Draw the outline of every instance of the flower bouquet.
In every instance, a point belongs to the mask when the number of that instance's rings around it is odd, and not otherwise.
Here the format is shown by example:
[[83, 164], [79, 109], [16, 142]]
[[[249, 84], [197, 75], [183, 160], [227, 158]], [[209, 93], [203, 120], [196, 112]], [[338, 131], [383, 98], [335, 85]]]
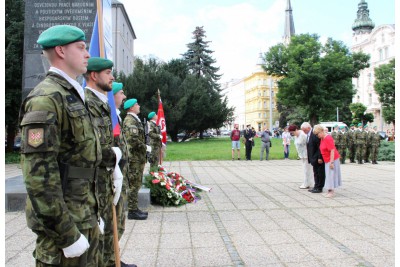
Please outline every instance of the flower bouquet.
[[204, 190], [209, 191], [212, 189], [200, 185], [196, 186], [197, 184], [191, 182], [187, 180], [178, 173], [174, 172], [168, 172], [163, 166], [159, 165], [158, 171], [154, 172], [150, 172], [150, 174], [145, 176], [145, 184], [150, 190], [151, 199], [154, 204], [158, 204], [164, 206], [179, 206], [184, 204], [189, 203], [195, 202], [200, 199], [199, 192]]

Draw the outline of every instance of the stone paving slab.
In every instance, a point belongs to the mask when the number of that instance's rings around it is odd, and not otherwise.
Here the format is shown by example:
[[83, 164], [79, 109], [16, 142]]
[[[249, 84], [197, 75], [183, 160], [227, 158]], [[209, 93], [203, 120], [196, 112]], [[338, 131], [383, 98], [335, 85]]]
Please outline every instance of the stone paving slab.
[[[169, 170], [178, 172], [186, 178], [212, 188], [210, 193], [201, 192], [202, 198], [199, 202], [179, 207], [170, 207], [150, 206], [148, 220], [144, 221], [127, 220], [125, 233], [120, 242], [123, 260], [143, 266], [316, 266], [395, 266], [395, 163], [383, 163], [376, 165], [345, 164], [341, 166], [343, 182], [343, 186], [336, 191], [336, 198], [328, 199], [321, 194], [313, 194], [298, 188], [302, 181], [302, 164], [297, 160], [276, 161], [208, 161], [186, 162], [165, 162], [165, 167]], [[26, 225], [24, 212], [6, 212], [5, 259], [6, 266], [34, 266], [34, 260], [31, 255], [35, 244], [35, 236]]]

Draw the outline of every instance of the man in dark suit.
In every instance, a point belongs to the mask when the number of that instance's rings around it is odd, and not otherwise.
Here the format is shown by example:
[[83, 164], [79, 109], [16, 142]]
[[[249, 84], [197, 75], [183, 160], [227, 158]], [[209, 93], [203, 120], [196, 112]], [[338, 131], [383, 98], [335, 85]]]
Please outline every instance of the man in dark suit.
[[246, 151], [246, 160], [251, 160], [251, 155], [253, 143], [253, 138], [254, 136], [251, 127], [251, 125], [249, 124], [246, 129], [244, 133], [244, 137], [246, 141], [245, 143]]
[[309, 189], [310, 192], [315, 193], [321, 193], [323, 189], [325, 181], [325, 167], [320, 150], [320, 140], [313, 132], [311, 126], [308, 122], [304, 122], [301, 126], [301, 128], [307, 136], [307, 148], [308, 162], [313, 166], [314, 180], [315, 184], [313, 189]]

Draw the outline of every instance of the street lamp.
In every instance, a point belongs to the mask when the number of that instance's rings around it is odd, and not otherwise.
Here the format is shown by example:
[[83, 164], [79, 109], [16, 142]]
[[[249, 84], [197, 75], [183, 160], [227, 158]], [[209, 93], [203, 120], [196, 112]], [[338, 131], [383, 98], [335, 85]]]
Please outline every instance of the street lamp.
[[270, 82], [269, 87], [270, 95], [269, 93], [270, 97], [270, 108], [269, 112], [270, 118], [270, 127], [269, 129], [272, 133], [272, 108], [273, 108], [272, 106], [273, 92], [272, 90], [273, 80], [271, 76], [269, 80]]

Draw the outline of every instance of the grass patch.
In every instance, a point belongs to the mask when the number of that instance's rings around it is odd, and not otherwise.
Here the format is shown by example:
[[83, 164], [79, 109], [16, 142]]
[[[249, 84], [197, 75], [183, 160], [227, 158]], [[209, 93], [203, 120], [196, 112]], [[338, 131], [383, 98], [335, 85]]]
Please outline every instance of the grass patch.
[[[232, 150], [231, 145], [231, 141], [229, 137], [223, 137], [219, 138], [195, 139], [181, 143], [167, 143], [167, 153], [165, 161], [187, 161], [210, 160], [232, 160], [231, 153]], [[272, 138], [272, 147], [270, 148], [269, 159], [283, 159], [284, 157], [282, 139]], [[252, 160], [260, 160], [261, 141], [260, 138], [255, 138], [255, 145], [252, 150]], [[291, 159], [297, 159], [297, 152], [292, 141], [289, 157]], [[245, 147], [243, 143], [241, 143], [240, 152], [241, 160], [245, 160]], [[265, 151], [264, 153], [264, 160], [265, 158]], [[235, 153], [235, 159], [236, 157], [236, 151]]]
[[6, 152], [5, 155], [5, 164], [16, 164], [20, 163], [20, 153], [18, 152]]

